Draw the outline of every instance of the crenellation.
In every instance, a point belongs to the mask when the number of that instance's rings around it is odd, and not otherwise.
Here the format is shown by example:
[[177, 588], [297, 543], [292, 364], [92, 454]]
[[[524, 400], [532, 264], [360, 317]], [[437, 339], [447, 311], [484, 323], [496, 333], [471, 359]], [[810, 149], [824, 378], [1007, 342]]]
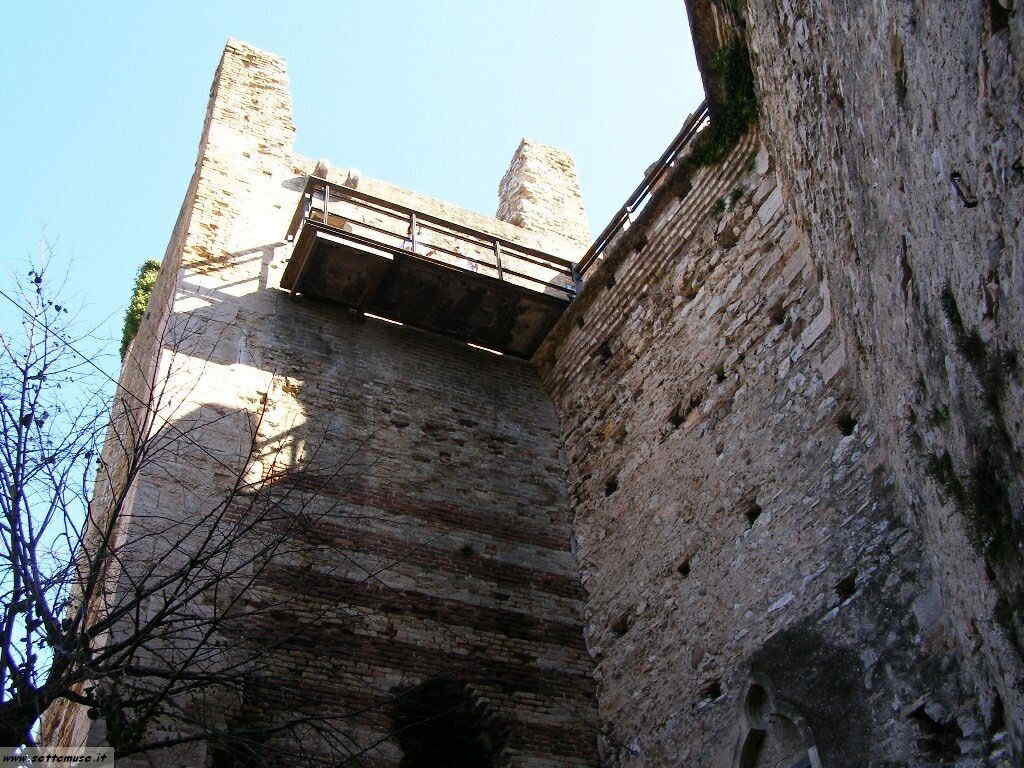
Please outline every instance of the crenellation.
[[499, 204], [495, 218], [532, 231], [553, 233], [568, 239], [585, 248], [590, 240], [588, 224], [573, 159], [563, 150], [524, 138], [513, 155], [510, 165], [499, 185]]

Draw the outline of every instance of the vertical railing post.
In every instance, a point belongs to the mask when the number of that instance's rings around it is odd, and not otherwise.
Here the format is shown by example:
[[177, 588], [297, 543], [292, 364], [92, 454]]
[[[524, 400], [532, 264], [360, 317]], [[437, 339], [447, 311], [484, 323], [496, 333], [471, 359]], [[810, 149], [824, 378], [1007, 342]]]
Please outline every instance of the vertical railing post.
[[578, 295], [582, 289], [583, 283], [582, 277], [578, 269], [578, 265], [575, 262], [570, 265], [570, 277], [571, 279], [573, 292]]
[[497, 276], [499, 280], [503, 280], [503, 272], [501, 260], [501, 252], [500, 243], [496, 238], [494, 241], [494, 248]]
[[409, 236], [410, 238], [410, 249], [414, 254], [416, 251], [416, 236], [417, 220], [415, 212], [410, 212]]
[[324, 183], [324, 211], [323, 222], [325, 225], [329, 225], [329, 213], [330, 191], [330, 183], [325, 180]]

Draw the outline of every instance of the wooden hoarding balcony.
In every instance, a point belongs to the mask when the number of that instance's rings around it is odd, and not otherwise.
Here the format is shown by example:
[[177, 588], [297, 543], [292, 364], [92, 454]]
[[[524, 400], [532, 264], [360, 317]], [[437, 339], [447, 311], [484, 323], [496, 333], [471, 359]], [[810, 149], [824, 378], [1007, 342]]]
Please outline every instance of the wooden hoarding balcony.
[[574, 266], [570, 261], [315, 177], [309, 177], [286, 237], [296, 244], [280, 284], [293, 292], [339, 302], [353, 309], [442, 334], [518, 357], [529, 358], [575, 295]]

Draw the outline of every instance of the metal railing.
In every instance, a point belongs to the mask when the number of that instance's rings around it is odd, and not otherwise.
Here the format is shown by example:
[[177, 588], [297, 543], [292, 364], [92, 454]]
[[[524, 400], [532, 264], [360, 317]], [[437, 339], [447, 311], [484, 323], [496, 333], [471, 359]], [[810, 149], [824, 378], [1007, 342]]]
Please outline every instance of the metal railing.
[[[572, 262], [454, 222], [310, 175], [286, 234], [288, 242], [297, 239], [303, 226], [311, 226], [341, 240], [387, 252], [394, 256], [419, 258], [443, 264], [447, 267], [483, 274], [505, 282], [520, 284], [539, 291], [553, 289], [571, 300], [577, 291], [576, 273]], [[299, 265], [294, 285], [298, 286], [305, 265]]]
[[649, 200], [652, 192], [669, 169], [673, 167], [689, 143], [697, 134], [707, 121], [709, 113], [707, 102], [705, 100], [687, 119], [680, 131], [669, 146], [652, 167], [648, 169], [643, 180], [596, 239], [576, 266], [578, 276], [582, 276], [602, 255], [605, 250], [616, 236], [630, 225]]

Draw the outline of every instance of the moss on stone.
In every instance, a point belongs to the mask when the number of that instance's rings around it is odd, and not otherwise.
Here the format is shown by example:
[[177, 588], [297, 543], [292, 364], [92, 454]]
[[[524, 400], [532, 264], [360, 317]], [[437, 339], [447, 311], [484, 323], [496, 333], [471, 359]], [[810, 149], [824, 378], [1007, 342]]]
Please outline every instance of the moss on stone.
[[1016, 372], [1017, 368], [1016, 352], [1010, 351], [990, 355], [986, 366], [979, 371], [986, 404], [989, 410], [1001, 421], [1002, 413], [1002, 401], [1006, 385], [1007, 376]]
[[974, 534], [980, 547], [990, 562], [998, 563], [1011, 559], [1016, 551], [1017, 534], [1014, 523], [1008, 488], [1004, 479], [1008, 468], [1003, 465], [998, 456], [989, 450], [983, 450], [975, 461], [971, 471], [971, 504], [970, 515]]
[[951, 286], [948, 283], [944, 288], [940, 298], [941, 305], [944, 314], [956, 333], [963, 333], [963, 323], [955, 297], [952, 292]]
[[977, 367], [983, 365], [987, 353], [984, 341], [976, 330], [971, 330], [958, 337], [958, 345], [961, 351], [971, 364]]
[[160, 267], [159, 261], [147, 260], [138, 270], [130, 302], [125, 316], [120, 351], [120, 355], [123, 361], [130, 343], [136, 335], [147, 308], [150, 296], [158, 275]]
[[956, 346], [963, 355], [979, 373], [983, 370], [988, 353], [985, 343], [976, 329], [968, 329], [964, 323], [955, 298], [949, 285], [947, 283], [941, 296], [941, 303], [943, 311], [953, 330]]
[[929, 419], [930, 425], [938, 427], [946, 424], [950, 421], [950, 416], [948, 407], [944, 405], [933, 407]]
[[1003, 631], [1007, 639], [1011, 642], [1018, 653], [1024, 656], [1024, 644], [1021, 639], [1024, 635], [1024, 612], [1020, 607], [1024, 602], [1024, 590], [1018, 590], [1011, 598], [1002, 593], [998, 599], [994, 610], [993, 617], [997, 624]]
[[966, 494], [964, 488], [953, 466], [951, 457], [947, 450], [942, 456], [930, 455], [926, 467], [926, 472], [947, 494], [953, 498], [958, 505], [964, 505]]
[[[968, 521], [971, 537], [977, 550], [984, 555], [988, 563], [998, 565], [1018, 558], [1016, 544], [1021, 534], [1014, 520], [1009, 489], [1004, 478], [1012, 475], [1011, 467], [1015, 454], [1012, 440], [1005, 426], [1002, 402], [1006, 374], [1016, 369], [1016, 356], [989, 349], [977, 330], [966, 327], [951, 288], [947, 283], [941, 295], [942, 310], [952, 329], [955, 346], [975, 371], [991, 421], [983, 437], [979, 431], [973, 436], [976, 445], [986, 445], [979, 450], [970, 470], [966, 489], [958, 480], [947, 452], [941, 459], [932, 457], [927, 468], [928, 473], [954, 497]], [[944, 423], [949, 417], [948, 409], [944, 408], [936, 413], [945, 418], [933, 419], [933, 423]]]
[[718, 131], [723, 138], [738, 139], [750, 125], [757, 121], [758, 113], [758, 106], [748, 49], [744, 40], [737, 36], [729, 43], [721, 48], [714, 54], [711, 64], [713, 71], [721, 80], [725, 96], [724, 102], [716, 105], [712, 122], [717, 125]]

